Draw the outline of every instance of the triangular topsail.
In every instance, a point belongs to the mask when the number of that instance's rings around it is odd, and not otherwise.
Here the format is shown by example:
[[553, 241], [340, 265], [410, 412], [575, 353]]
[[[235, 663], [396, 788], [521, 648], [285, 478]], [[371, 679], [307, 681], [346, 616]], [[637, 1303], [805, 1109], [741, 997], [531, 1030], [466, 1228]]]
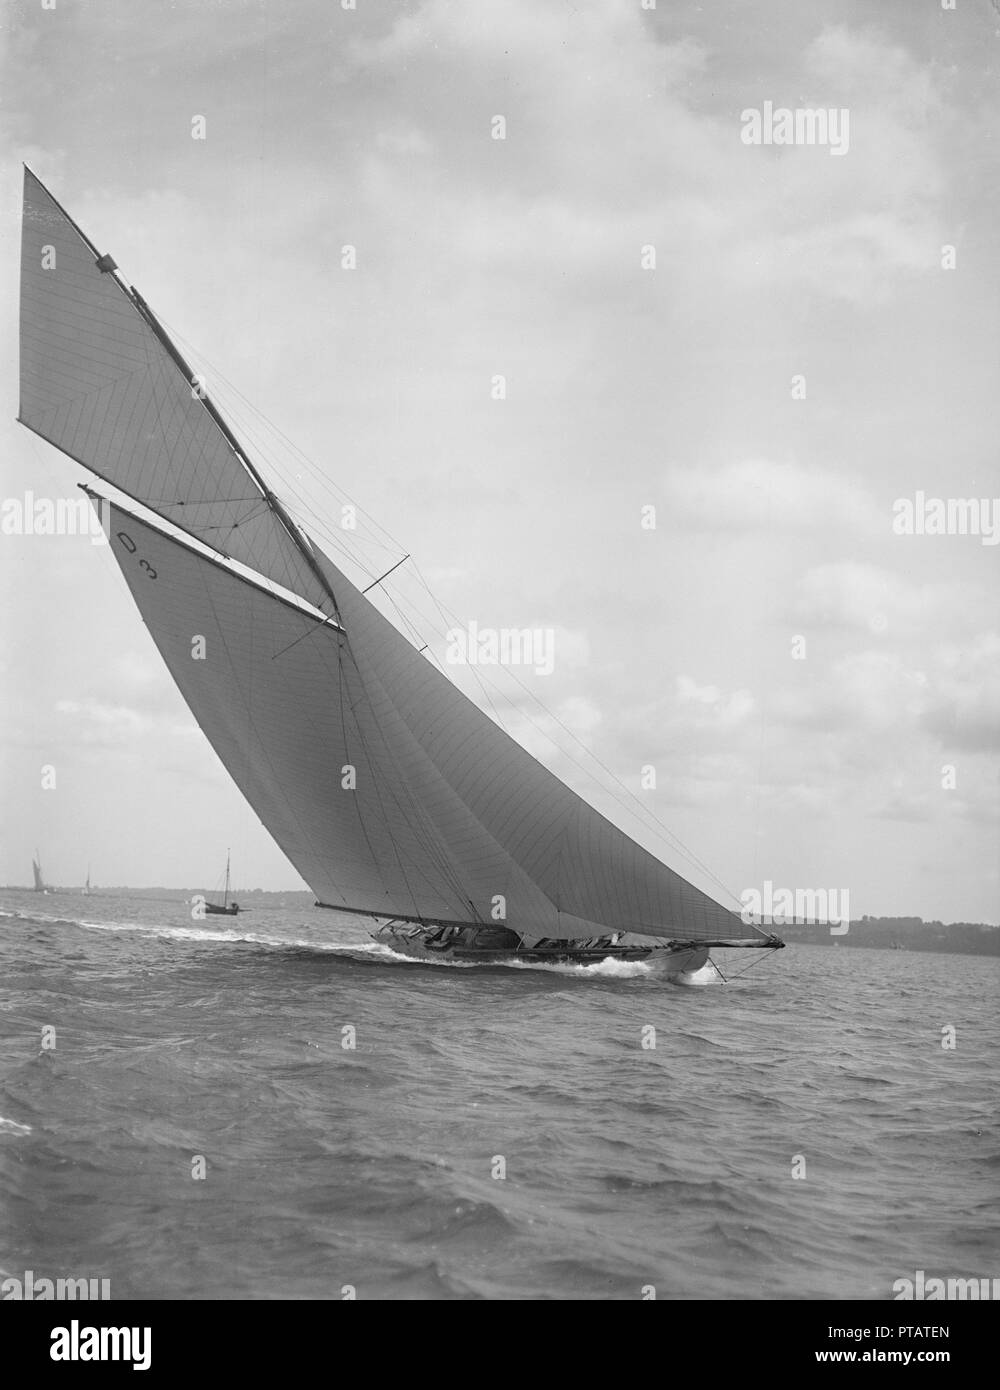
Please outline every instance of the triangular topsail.
[[[634, 843], [515, 743], [423, 657], [317, 549], [317, 557], [337, 593], [345, 630], [318, 626], [308, 615], [132, 515], [112, 508], [111, 546], [147, 626], [196, 719], [258, 815], [321, 902], [380, 915], [446, 922], [490, 922], [501, 903], [506, 922], [527, 936], [569, 939], [593, 936], [610, 927], [652, 936], [690, 940], [755, 935], [732, 914]], [[204, 638], [204, 659], [192, 660], [192, 634]]]
[[25, 169], [22, 239], [20, 343], [21, 397], [19, 419], [33, 431], [121, 490], [217, 551], [251, 567], [330, 614], [335, 606], [295, 537], [290, 520], [259, 480], [144, 301], [115, 275], [114, 263], [100, 254], [38, 179]]

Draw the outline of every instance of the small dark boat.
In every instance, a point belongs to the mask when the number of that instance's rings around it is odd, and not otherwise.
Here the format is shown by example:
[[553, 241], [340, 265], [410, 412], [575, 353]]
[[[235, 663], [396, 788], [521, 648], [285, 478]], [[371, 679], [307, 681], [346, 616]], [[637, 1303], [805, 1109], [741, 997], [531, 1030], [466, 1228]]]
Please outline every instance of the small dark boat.
[[242, 910], [236, 901], [229, 902], [230, 876], [230, 853], [227, 849], [227, 859], [224, 891], [222, 905], [205, 900], [204, 907], [206, 915], [236, 915]]

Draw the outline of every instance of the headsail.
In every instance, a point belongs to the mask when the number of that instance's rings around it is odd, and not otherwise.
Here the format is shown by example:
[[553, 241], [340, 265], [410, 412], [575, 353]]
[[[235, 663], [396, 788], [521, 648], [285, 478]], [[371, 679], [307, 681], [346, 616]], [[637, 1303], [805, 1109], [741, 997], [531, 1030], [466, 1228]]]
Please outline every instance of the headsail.
[[44, 891], [45, 887], [40, 859], [37, 849], [36, 854], [32, 861], [32, 866], [34, 881], [34, 891]]
[[[322, 902], [377, 914], [435, 921], [490, 922], [500, 906], [507, 923], [526, 935], [578, 939], [611, 928], [689, 940], [757, 933], [639, 847], [526, 753], [411, 646], [318, 549], [317, 558], [337, 594], [345, 630], [318, 625], [309, 615], [118, 508], [112, 508], [111, 546], [151, 634], [200, 726], [269, 831]], [[203, 638], [204, 659], [192, 659], [194, 637]]]
[[[369, 602], [323, 552], [314, 547], [336, 593], [347, 640], [380, 727], [395, 743], [401, 760], [404, 746], [428, 758], [458, 801], [459, 809], [441, 807], [441, 834], [449, 843], [460, 839], [470, 817], [517, 866], [560, 915], [549, 936], [575, 936], [579, 920], [648, 935], [692, 939], [764, 935], [653, 856], [592, 807], [508, 735], [428, 660]], [[517, 913], [508, 900], [508, 921], [519, 930]]]
[[332, 614], [334, 607], [287, 515], [258, 475], [142, 298], [116, 276], [114, 263], [98, 251], [35, 176], [25, 168], [21, 272], [20, 420], [30, 429], [109, 482], [215, 550], [245, 564]]

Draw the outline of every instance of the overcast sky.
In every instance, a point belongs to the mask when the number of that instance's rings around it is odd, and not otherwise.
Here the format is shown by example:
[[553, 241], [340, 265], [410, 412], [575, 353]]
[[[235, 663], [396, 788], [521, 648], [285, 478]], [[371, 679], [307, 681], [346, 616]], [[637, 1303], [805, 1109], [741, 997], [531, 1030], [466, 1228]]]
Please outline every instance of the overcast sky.
[[[997, 922], [1000, 765], [1000, 548], [973, 536], [896, 536], [892, 504], [913, 496], [997, 498], [999, 16], [992, 0], [919, 0], [661, 1], [654, 12], [634, 0], [438, 0], [411, 4], [326, 0], [103, 0], [3, 6], [1, 494], [73, 497], [84, 471], [17, 425], [16, 311], [21, 161], [26, 161], [173, 328], [411, 553], [442, 602], [479, 626], [555, 628], [555, 672], [522, 679], [735, 892], [762, 885], [849, 888], [853, 916], [866, 912]], [[81, 537], [3, 536], [1, 881], [26, 883], [36, 843], [51, 881], [147, 884], [213, 884], [231, 844], [239, 886], [302, 887], [203, 739], [146, 634], [110, 552]], [[208, 384], [309, 529], [316, 513], [337, 529], [340, 502], [258, 426], [209, 366]], [[741, 140], [741, 112], [765, 104], [849, 111], [849, 148], [752, 146]], [[637, 825], [516, 714], [512, 726], [557, 771], [631, 832]], [[405, 552], [390, 545], [360, 552], [375, 573]], [[656, 767], [657, 789], [639, 791], [642, 766]], [[56, 790], [41, 790], [41, 765], [56, 767]], [[420, 592], [403, 565], [400, 602]], [[343, 245], [357, 247], [357, 270], [341, 268]], [[490, 138], [494, 116], [506, 118], [506, 140]]]

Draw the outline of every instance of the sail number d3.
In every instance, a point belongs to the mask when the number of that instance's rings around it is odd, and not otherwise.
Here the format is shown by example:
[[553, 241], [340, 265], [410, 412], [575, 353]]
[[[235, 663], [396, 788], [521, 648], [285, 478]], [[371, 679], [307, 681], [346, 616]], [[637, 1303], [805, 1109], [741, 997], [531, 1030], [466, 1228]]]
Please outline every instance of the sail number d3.
[[[131, 554], [135, 554], [137, 549], [136, 544], [128, 534], [123, 531], [117, 533], [117, 538], [122, 544]], [[153, 579], [157, 579], [157, 571], [144, 559], [140, 557], [139, 562], [139, 566]]]

